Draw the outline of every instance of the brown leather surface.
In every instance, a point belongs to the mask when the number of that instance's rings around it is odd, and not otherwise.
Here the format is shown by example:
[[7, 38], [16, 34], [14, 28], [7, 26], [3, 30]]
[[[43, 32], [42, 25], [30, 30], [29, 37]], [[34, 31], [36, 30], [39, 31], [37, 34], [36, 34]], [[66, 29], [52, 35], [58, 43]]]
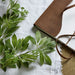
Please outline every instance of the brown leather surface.
[[[75, 75], [75, 54], [73, 54], [73, 57], [69, 60], [63, 59], [62, 57], [62, 71], [63, 75]], [[63, 48], [62, 50], [62, 54], [68, 57], [70, 56], [71, 52], [71, 51], [66, 48]]]
[[49, 34], [52, 36], [55, 36], [60, 32], [62, 24], [62, 15], [68, 4], [71, 4], [69, 3], [73, 0], [54, 0], [52, 3], [47, 9], [40, 17], [35, 23], [34, 25], [37, 25], [40, 29]]

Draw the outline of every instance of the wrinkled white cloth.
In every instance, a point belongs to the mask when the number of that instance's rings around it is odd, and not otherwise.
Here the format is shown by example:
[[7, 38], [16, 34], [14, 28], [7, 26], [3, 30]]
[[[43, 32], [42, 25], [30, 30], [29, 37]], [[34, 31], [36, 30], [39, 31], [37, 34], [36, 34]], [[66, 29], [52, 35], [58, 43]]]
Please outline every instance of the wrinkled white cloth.
[[[50, 4], [53, 0], [19, 0], [20, 5], [26, 8], [29, 12], [28, 16], [27, 17], [23, 22], [19, 23], [20, 28], [16, 31], [16, 34], [18, 38], [22, 38], [28, 36], [26, 35], [30, 35], [34, 36], [35, 32], [33, 30], [34, 25], [33, 27], [33, 25], [34, 23], [45, 10]], [[50, 54], [49, 55], [52, 61], [52, 66], [51, 66], [44, 64], [43, 66], [39, 66], [36, 62], [35, 65], [33, 62], [30, 66], [30, 68], [26, 69], [28, 68], [23, 68], [23, 67], [20, 69], [16, 68], [18, 69], [6, 69], [8, 70], [4, 73], [0, 68], [0, 75], [62, 75], [61, 69], [62, 71], [61, 59], [56, 50], [55, 52], [54, 52]], [[0, 16], [4, 13], [6, 12], [6, 8], [5, 3], [3, 4], [0, 2], [0, 12]], [[5, 7], [1, 8], [3, 5], [4, 6]], [[7, 4], [9, 3], [7, 2], [6, 2]], [[35, 31], [35, 28], [34, 29]]]

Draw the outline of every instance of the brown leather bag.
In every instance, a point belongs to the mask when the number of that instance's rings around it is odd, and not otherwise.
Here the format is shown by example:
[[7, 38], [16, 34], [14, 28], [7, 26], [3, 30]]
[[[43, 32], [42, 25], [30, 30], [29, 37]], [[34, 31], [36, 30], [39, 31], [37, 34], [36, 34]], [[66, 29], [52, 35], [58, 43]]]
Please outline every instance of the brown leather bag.
[[[55, 40], [56, 40], [55, 36], [60, 32], [62, 25], [62, 20], [63, 12], [68, 9], [74, 7], [75, 5], [74, 5], [67, 7], [72, 1], [73, 0], [54, 0], [51, 4], [46, 10], [34, 24], [34, 26], [41, 30], [41, 31], [45, 33], [49, 36], [53, 38]], [[75, 51], [75, 50], [74, 50], [62, 42], [58, 40], [56, 41], [62, 44], [62, 45], [72, 50], [73, 51]], [[73, 36], [73, 35], [72, 34], [72, 36]], [[74, 34], [74, 36], [75, 36], [75, 35]]]
[[54, 0], [52, 3], [47, 9], [40, 17], [35, 23], [34, 25], [38, 27], [40, 29], [48, 34], [50, 34], [52, 36], [56, 36], [60, 31], [62, 24], [62, 20], [63, 12], [67, 9], [74, 6], [75, 5], [68, 7], [67, 6], [73, 1], [71, 0]]

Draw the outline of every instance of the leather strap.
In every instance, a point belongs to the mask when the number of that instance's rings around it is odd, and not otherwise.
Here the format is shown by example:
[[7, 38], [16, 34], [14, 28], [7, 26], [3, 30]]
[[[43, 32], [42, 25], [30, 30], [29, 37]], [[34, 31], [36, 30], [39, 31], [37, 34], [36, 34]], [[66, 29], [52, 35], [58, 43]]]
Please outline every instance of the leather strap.
[[57, 40], [62, 37], [72, 36], [71, 37], [71, 39], [70, 37], [66, 44], [68, 44], [72, 38], [74, 35], [75, 37], [75, 33], [74, 31], [73, 35], [68, 35], [70, 34], [64, 35], [60, 35], [56, 40], [56, 49], [58, 53], [62, 58], [67, 59], [71, 59], [73, 55], [71, 53], [70, 57], [66, 57], [61, 54], [58, 48], [57, 44]]
[[75, 7], [75, 3], [74, 5], [72, 5], [68, 7], [66, 7], [64, 11], [71, 8]]
[[[57, 40], [62, 37], [72, 36], [71, 37], [70, 39], [69, 37], [69, 39], [66, 43], [66, 45], [69, 43], [72, 38], [74, 35], [75, 37], [75, 33], [74, 31], [73, 35], [68, 35], [70, 34], [64, 35], [60, 35], [56, 40], [56, 49], [58, 53], [62, 58], [67, 59], [71, 59], [73, 55], [71, 53], [70, 57], [66, 57], [62, 55], [59, 51], [58, 47], [57, 46]], [[72, 5], [68, 7], [66, 7], [64, 11], [65, 11], [73, 7], [75, 7], [75, 3], [74, 5]]]

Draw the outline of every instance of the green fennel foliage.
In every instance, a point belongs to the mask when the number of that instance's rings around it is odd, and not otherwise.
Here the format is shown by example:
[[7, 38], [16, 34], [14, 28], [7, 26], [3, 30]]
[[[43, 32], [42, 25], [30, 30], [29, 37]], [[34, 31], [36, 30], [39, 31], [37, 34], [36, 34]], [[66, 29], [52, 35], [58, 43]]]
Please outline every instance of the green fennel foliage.
[[[35, 37], [35, 38], [31, 36], [30, 35], [26, 37], [21, 39], [17, 39], [17, 36], [13, 33], [19, 28], [18, 23], [19, 23], [23, 20], [24, 20], [28, 12], [28, 11], [25, 10], [24, 7], [20, 7], [20, 5], [16, 2], [14, 0], [10, 0], [10, 3], [8, 8], [6, 14], [3, 15], [3, 17], [0, 17], [0, 58], [1, 56], [0, 61], [0, 68], [4, 70], [5, 72], [7, 69], [8, 68], [17, 68], [15, 67], [21, 68], [22, 65], [26, 67], [29, 67], [29, 64], [36, 61], [39, 57], [40, 61], [39, 59], [39, 64], [42, 65], [45, 63], [49, 65], [53, 64], [52, 63], [52, 62], [49, 56], [48, 57], [48, 53], [49, 53], [53, 52], [56, 44], [55, 41], [54, 41], [50, 38], [46, 37], [42, 38], [40, 32], [38, 31], [36, 32]], [[31, 46], [31, 50], [27, 50], [30, 48], [28, 48], [30, 43], [30, 41], [33, 47], [34, 45], [34, 49], [33, 50]]]

